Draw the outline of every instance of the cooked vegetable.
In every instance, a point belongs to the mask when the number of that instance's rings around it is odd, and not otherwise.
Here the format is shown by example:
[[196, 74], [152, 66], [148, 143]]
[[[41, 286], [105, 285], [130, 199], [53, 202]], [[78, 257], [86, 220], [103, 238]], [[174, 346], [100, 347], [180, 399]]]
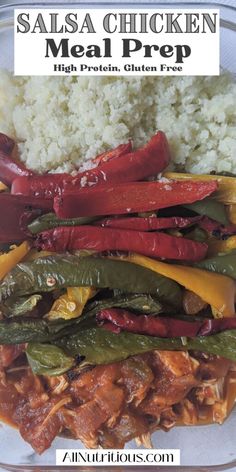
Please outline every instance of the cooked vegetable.
[[63, 329], [68, 327], [68, 321], [60, 320], [53, 322], [48, 322], [47, 320], [34, 318], [25, 318], [21, 317], [16, 320], [12, 318], [13, 319], [6, 319], [0, 321], [0, 344], [18, 344], [26, 342], [32, 342], [41, 343], [51, 341], [55, 339], [60, 336]]
[[94, 224], [97, 226], [107, 227], [114, 228], [125, 229], [137, 231], [150, 231], [163, 229], [174, 228], [184, 228], [195, 224], [200, 221], [201, 217], [188, 217], [190, 218], [178, 217], [160, 218], [155, 216], [141, 217], [128, 217], [124, 218], [120, 217], [116, 218], [106, 218], [98, 221]]
[[236, 251], [233, 251], [227, 254], [219, 254], [213, 257], [200, 262], [195, 264], [199, 268], [225, 275], [232, 278], [236, 280]]
[[6, 190], [7, 190], [8, 187], [0, 181], [0, 192], [2, 192]]
[[171, 265], [161, 262], [153, 260], [137, 254], [130, 254], [125, 260], [135, 263], [152, 270], [155, 272], [171, 278], [177, 282], [198, 295], [205, 301], [216, 309], [218, 313], [221, 313], [221, 316], [233, 316], [235, 313], [234, 303], [235, 293], [235, 282], [228, 277], [197, 268], [181, 266], [172, 264]]
[[67, 181], [64, 188], [73, 189], [74, 186], [82, 187], [106, 183], [131, 182], [146, 179], [147, 177], [155, 175], [167, 167], [170, 161], [170, 152], [167, 140], [165, 135], [162, 131], [158, 131], [145, 146], [127, 154], [121, 155], [116, 158], [100, 164], [98, 167], [92, 169], [79, 174], [73, 178], [71, 182]]
[[54, 320], [30, 318], [9, 319], [0, 321], [0, 344], [16, 344], [26, 342], [34, 342], [39, 343], [52, 341], [60, 337], [74, 333], [78, 325], [83, 326], [87, 322], [91, 323], [92, 318], [103, 309], [112, 307], [127, 308], [142, 313], [158, 313], [162, 311], [162, 307], [156, 298], [144, 294], [136, 295], [123, 295], [89, 303], [82, 316], [72, 319], [66, 320], [60, 319]]
[[214, 198], [218, 201], [228, 205], [228, 204], [232, 204], [236, 203], [236, 179], [233, 177], [227, 177], [219, 175], [209, 175], [203, 174], [199, 175], [184, 173], [165, 172], [164, 175], [167, 178], [177, 180], [182, 180], [203, 181], [210, 182], [216, 180], [218, 183], [218, 188], [215, 194], [214, 193]]
[[155, 232], [144, 232], [118, 229], [89, 226], [79, 226], [75, 227], [61, 227], [46, 231], [39, 234], [36, 242], [36, 246], [41, 249], [51, 251], [62, 252], [80, 249], [90, 249], [98, 252], [114, 250], [129, 251], [137, 252], [155, 258], [176, 259], [188, 261], [199, 261], [205, 257], [208, 249], [207, 244], [197, 242], [184, 238], [180, 238], [163, 233]]
[[58, 347], [54, 345], [46, 344], [29, 344], [26, 350], [27, 359], [32, 370], [34, 374], [41, 375], [57, 376], [62, 374], [72, 368], [75, 362], [73, 358], [66, 355], [64, 351]]
[[209, 239], [208, 242], [208, 256], [217, 255], [215, 254], [229, 252], [236, 248], [236, 236], [232, 236], [224, 240], [218, 240], [214, 238]]
[[130, 295], [126, 294], [122, 294], [107, 299], [95, 301], [89, 304], [88, 305], [85, 313], [85, 317], [95, 315], [104, 309], [113, 307], [120, 308], [126, 308], [132, 311], [139, 313], [153, 314], [157, 314], [163, 311], [163, 308], [158, 299], [150, 295], [142, 294], [134, 294]]
[[236, 204], [233, 204], [226, 207], [227, 214], [229, 219], [231, 223], [236, 225]]
[[0, 255], [0, 280], [2, 280], [8, 272], [10, 272], [27, 254], [30, 250], [30, 246], [27, 241], [25, 241], [19, 246], [17, 246], [12, 249], [7, 253], [5, 253]]
[[43, 231], [58, 227], [69, 226], [71, 227], [76, 226], [85, 225], [89, 224], [98, 219], [97, 217], [84, 217], [72, 219], [63, 219], [57, 218], [57, 216], [53, 213], [48, 213], [44, 215], [43, 215], [31, 222], [28, 226], [29, 231], [33, 234], [36, 234]]
[[118, 332], [123, 331], [132, 332], [138, 334], [142, 334], [167, 338], [185, 337], [208, 336], [222, 331], [236, 329], [236, 317], [232, 318], [212, 319], [205, 319], [197, 321], [188, 321], [175, 318], [165, 317], [157, 317], [145, 315], [137, 315], [126, 310], [110, 308], [101, 310], [97, 316], [97, 320], [102, 323], [105, 322], [104, 327], [110, 330], [114, 328]]
[[0, 151], [1, 151], [8, 155], [11, 154], [15, 145], [15, 141], [6, 135], [2, 133], [0, 133]]
[[194, 315], [200, 312], [207, 307], [207, 303], [200, 298], [197, 294], [189, 290], [185, 290], [183, 294], [183, 308], [186, 314], [190, 315]]
[[28, 176], [33, 174], [31, 171], [27, 170], [23, 163], [19, 161], [17, 161], [12, 157], [4, 151], [0, 150], [0, 179], [5, 185], [10, 186], [16, 177], [23, 176]]
[[50, 174], [50, 176], [38, 176], [19, 178], [14, 181], [12, 188], [13, 194], [22, 194], [24, 195], [51, 198], [56, 195], [61, 195], [65, 188], [72, 189], [100, 184], [108, 182], [112, 183], [123, 182], [130, 182], [144, 179], [150, 176], [155, 175], [163, 170], [169, 164], [170, 158], [170, 154], [168, 144], [164, 133], [159, 130], [143, 148], [137, 150], [102, 163], [97, 167], [78, 174], [74, 177], [67, 174]]
[[78, 257], [70, 255], [62, 256], [50, 256], [30, 262], [20, 263], [8, 274], [0, 285], [0, 301], [1, 301], [11, 296], [16, 297], [34, 293], [47, 292], [60, 288], [87, 286], [99, 288], [116, 288], [126, 292], [135, 293], [147, 293], [155, 295], [159, 298], [167, 303], [176, 306], [180, 306], [181, 302], [181, 290], [177, 284], [171, 280], [158, 274], [125, 261], [115, 261], [90, 257], [79, 259]]
[[21, 316], [31, 312], [36, 306], [38, 302], [42, 299], [42, 295], [36, 294], [29, 297], [21, 297], [16, 299], [16, 300], [11, 298], [7, 300], [2, 304], [0, 306], [0, 311], [5, 315], [3, 316], [10, 317]]
[[150, 351], [154, 349], [163, 350], [193, 350], [221, 356], [236, 362], [236, 330], [231, 330], [219, 333], [208, 337], [202, 336], [191, 338], [186, 338], [184, 345], [181, 338], [161, 338], [124, 332], [117, 334], [107, 331], [102, 328], [90, 328], [85, 330], [79, 331], [71, 336], [62, 338], [56, 341], [57, 345], [73, 356], [86, 356], [80, 365], [81, 367], [87, 364], [107, 364], [125, 359], [133, 355], [139, 354]]
[[26, 235], [24, 226], [24, 218], [26, 217], [35, 215], [36, 217], [42, 214], [51, 210], [51, 202], [44, 199], [30, 198], [22, 196], [18, 196], [12, 195], [8, 193], [0, 193], [0, 212], [1, 216], [0, 237], [0, 243], [9, 243], [17, 241], [22, 241], [26, 239]]
[[160, 218], [152, 216], [141, 218], [142, 217], [111, 218], [101, 219], [98, 217], [86, 217], [66, 219], [60, 219], [53, 213], [49, 213], [37, 218], [28, 225], [28, 228], [33, 235], [43, 231], [58, 227], [67, 226], [75, 226], [86, 225], [95, 222], [95, 226], [109, 227], [114, 228], [127, 229], [139, 231], [150, 231], [169, 228], [184, 228], [195, 224], [199, 222], [201, 218], [200, 216], [186, 218], [182, 217]]
[[168, 184], [158, 181], [156, 182], [139, 182], [119, 183], [115, 185], [109, 184], [105, 184], [101, 187], [96, 187], [88, 189], [81, 189], [77, 191], [71, 191], [65, 192], [62, 196], [54, 198], [54, 209], [58, 217], [63, 218], [72, 218], [82, 216], [112, 215], [139, 212], [144, 212], [184, 204], [191, 203], [197, 200], [201, 200], [210, 195], [217, 189], [217, 182], [172, 182]]
[[228, 237], [231, 235], [236, 234], [236, 225], [231, 224], [227, 225], [223, 225], [207, 217], [203, 217], [199, 222], [200, 229], [201, 228], [215, 237], [219, 238], [223, 238]]
[[97, 291], [91, 287], [67, 287], [67, 293], [62, 295], [57, 299], [55, 301], [50, 311], [46, 316], [47, 319], [52, 320], [60, 318], [67, 319], [77, 318], [82, 314], [84, 307], [88, 300], [94, 296]]
[[101, 164], [111, 160], [112, 159], [120, 157], [131, 152], [132, 152], [132, 142], [130, 141], [127, 143], [118, 145], [116, 148], [106, 151], [100, 154], [93, 159], [93, 162], [97, 164], [97, 166]]
[[208, 235], [206, 231], [198, 227], [195, 227], [194, 229], [186, 234], [186, 237], [195, 241], [202, 242], [206, 242], [208, 246], [209, 242]]
[[11, 193], [15, 195], [23, 195], [29, 198], [38, 198], [51, 200], [55, 195], [61, 195], [66, 181], [68, 180], [71, 181], [72, 177], [69, 173], [55, 173], [54, 174], [34, 175], [25, 176], [14, 179], [11, 189]]
[[223, 225], [228, 225], [229, 223], [225, 207], [223, 204], [217, 201], [212, 199], [207, 198], [200, 201], [196, 201], [196, 202], [190, 204], [184, 205], [184, 207], [193, 211], [203, 216], [206, 216], [222, 224]]

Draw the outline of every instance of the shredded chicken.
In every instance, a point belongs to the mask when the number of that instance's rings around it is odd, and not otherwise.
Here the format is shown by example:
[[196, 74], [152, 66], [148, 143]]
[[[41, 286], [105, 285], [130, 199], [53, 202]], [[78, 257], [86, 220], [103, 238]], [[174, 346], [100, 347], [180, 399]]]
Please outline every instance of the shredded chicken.
[[127, 441], [136, 438], [137, 444], [151, 447], [151, 433], [159, 428], [167, 431], [175, 425], [192, 425], [211, 421], [222, 423], [233, 405], [236, 395], [236, 384], [229, 380], [236, 380], [234, 371], [230, 374], [231, 363], [217, 357], [192, 353], [168, 351], [154, 351], [145, 354], [134, 356], [124, 361], [92, 368], [74, 376], [65, 374], [57, 377], [35, 376], [30, 369], [23, 369], [13, 363], [10, 367], [0, 369], [0, 412], [1, 418], [17, 426], [24, 439], [29, 442], [37, 452], [41, 453], [49, 447], [55, 436], [62, 433], [81, 440], [88, 447], [122, 448]]

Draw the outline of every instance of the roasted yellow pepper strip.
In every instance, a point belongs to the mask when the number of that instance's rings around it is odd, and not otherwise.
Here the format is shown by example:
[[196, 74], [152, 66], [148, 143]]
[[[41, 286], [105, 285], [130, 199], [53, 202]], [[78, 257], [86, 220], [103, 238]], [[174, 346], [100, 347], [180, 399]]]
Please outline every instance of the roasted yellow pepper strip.
[[232, 317], [235, 313], [234, 303], [235, 295], [235, 282], [230, 278], [226, 276], [214, 273], [201, 269], [160, 262], [137, 254], [129, 254], [131, 255], [121, 259], [140, 265], [169, 278], [176, 281], [187, 289], [192, 291], [201, 297], [206, 302], [212, 306], [222, 317]]
[[236, 225], [236, 204], [233, 204], [228, 206], [227, 205], [226, 209], [228, 217], [231, 223]]
[[6, 185], [0, 181], [0, 192], [7, 190], [8, 187]]
[[202, 181], [211, 180], [217, 180], [219, 185], [218, 189], [215, 193], [214, 196], [218, 201], [228, 205], [232, 204], [236, 204], [236, 178], [232, 177], [228, 177], [215, 175], [210, 175], [204, 174], [198, 175], [194, 174], [182, 173], [167, 172], [162, 175], [169, 179], [181, 180], [185, 179], [189, 179]]
[[230, 237], [226, 240], [209, 239], [207, 242], [208, 246], [208, 249], [207, 256], [212, 256], [220, 253], [224, 253], [229, 252], [236, 248], [236, 235]]
[[96, 291], [93, 287], [68, 287], [66, 293], [59, 297], [54, 303], [50, 311], [45, 317], [50, 320], [54, 320], [59, 318], [68, 319], [76, 318], [80, 316], [86, 303], [89, 299], [95, 295]]
[[17, 246], [12, 249], [7, 253], [3, 253], [0, 257], [0, 280], [2, 280], [9, 271], [11, 271], [14, 267], [16, 265], [23, 259], [30, 250], [30, 245], [25, 241], [19, 246]]

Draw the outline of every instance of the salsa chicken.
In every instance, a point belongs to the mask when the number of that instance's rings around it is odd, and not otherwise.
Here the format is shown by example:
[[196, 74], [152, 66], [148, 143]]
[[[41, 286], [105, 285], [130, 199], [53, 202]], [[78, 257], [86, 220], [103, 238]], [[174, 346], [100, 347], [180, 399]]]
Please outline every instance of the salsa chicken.
[[49, 448], [56, 435], [79, 439], [88, 447], [121, 448], [132, 438], [140, 445], [151, 447], [151, 434], [158, 429], [167, 431], [174, 426], [222, 423], [233, 408], [236, 396], [236, 327], [235, 304], [236, 256], [236, 180], [233, 176], [199, 175], [165, 172], [170, 162], [170, 152], [165, 134], [159, 130], [143, 148], [133, 150], [131, 140], [94, 158], [92, 169], [74, 174], [37, 174], [26, 168], [17, 157], [16, 143], [10, 138], [0, 133], [0, 205], [2, 221], [0, 235], [0, 419], [18, 428], [22, 437], [40, 454]]

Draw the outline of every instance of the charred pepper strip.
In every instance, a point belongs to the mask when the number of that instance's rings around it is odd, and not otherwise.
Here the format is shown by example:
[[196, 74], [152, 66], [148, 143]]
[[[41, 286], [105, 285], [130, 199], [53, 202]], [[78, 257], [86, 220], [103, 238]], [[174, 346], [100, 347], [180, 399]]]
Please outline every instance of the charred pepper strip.
[[207, 259], [196, 264], [196, 267], [198, 267], [201, 269], [205, 269], [209, 271], [225, 275], [232, 278], [236, 280], [236, 251], [233, 251], [227, 254], [219, 254], [211, 258]]
[[[55, 322], [48, 322], [47, 320], [38, 318], [24, 318], [22, 317], [17, 319], [12, 318], [0, 320], [0, 344], [4, 345], [19, 344], [23, 342], [46, 342], [54, 340], [63, 335], [68, 333], [63, 330], [69, 327], [68, 322], [63, 320], [58, 320]], [[70, 323], [74, 322], [73, 319]], [[73, 330], [74, 332], [74, 325]]]
[[170, 152], [167, 140], [165, 135], [162, 131], [158, 131], [145, 146], [134, 151], [103, 163], [95, 168], [77, 175], [72, 180], [72, 181], [65, 184], [65, 188], [72, 189], [75, 187], [88, 186], [107, 183], [107, 182], [114, 183], [138, 181], [157, 174], [167, 167], [170, 161]]
[[203, 217], [199, 222], [199, 224], [200, 228], [201, 228], [209, 233], [212, 233], [213, 236], [221, 238], [222, 236], [223, 240], [225, 236], [228, 237], [233, 235], [236, 234], [236, 225], [232, 224], [225, 226], [214, 221], [207, 217]]
[[226, 207], [227, 215], [229, 219], [232, 224], [236, 225], [236, 204], [231, 204], [233, 205], [230, 205]]
[[80, 364], [81, 367], [88, 364], [107, 364], [125, 359], [131, 356], [156, 349], [163, 350], [193, 350], [221, 356], [236, 361], [236, 330], [230, 330], [210, 336], [201, 336], [193, 338], [187, 338], [185, 344], [182, 343], [182, 338], [162, 338], [158, 337], [141, 335], [125, 332], [119, 334], [115, 334], [98, 327], [82, 330], [78, 330], [75, 334], [57, 340], [56, 344], [63, 349], [70, 355], [75, 356], [79, 354], [86, 357]]
[[15, 195], [24, 195], [29, 197], [33, 197], [51, 199], [56, 195], [61, 195], [62, 191], [64, 187], [65, 181], [73, 179], [70, 174], [62, 173], [54, 173], [56, 174], [32, 175], [28, 175], [19, 177], [14, 179], [11, 189], [11, 193]]
[[42, 217], [37, 218], [28, 225], [29, 230], [32, 234], [36, 234], [53, 228], [67, 226], [73, 227], [74, 226], [87, 225], [93, 223], [93, 222], [98, 220], [98, 217], [84, 217], [72, 219], [63, 219], [57, 218], [55, 214], [53, 213], [49, 213], [47, 214], [40, 216]]
[[91, 216], [132, 213], [149, 211], [192, 202], [203, 199], [213, 193], [217, 187], [217, 182], [193, 182], [177, 182], [173, 181], [170, 185], [163, 182], [134, 182], [118, 184], [114, 186], [109, 184], [88, 189], [82, 189], [72, 192], [66, 192], [60, 197], [54, 198], [54, 209], [58, 217], [63, 218], [72, 218], [82, 216]]
[[0, 151], [0, 180], [5, 184], [10, 187], [12, 183], [17, 177], [22, 176], [20, 177], [32, 175], [32, 172], [26, 169], [26, 168], [23, 164], [18, 161], [17, 161], [2, 151]]
[[128, 182], [145, 179], [145, 178], [156, 174], [164, 169], [168, 164], [170, 160], [170, 154], [167, 140], [164, 133], [160, 131], [142, 148], [137, 150], [102, 163], [96, 168], [78, 174], [74, 177], [68, 174], [54, 174], [39, 176], [23, 177], [15, 180], [12, 187], [12, 193], [38, 197], [51, 198], [57, 195], [61, 195], [65, 189], [70, 190], [87, 186], [90, 187], [94, 185], [107, 183]]
[[10, 156], [13, 150], [15, 143], [13, 139], [2, 133], [0, 133], [0, 180], [9, 187], [15, 178], [17, 177], [31, 175], [34, 173], [30, 171], [24, 166], [24, 164], [16, 160]]
[[236, 329], [236, 317], [232, 318], [216, 319], [203, 319], [203, 321], [184, 321], [180, 319], [168, 317], [158, 317], [146, 315], [137, 315], [126, 310], [110, 308], [102, 310], [97, 316], [97, 321], [104, 324], [104, 328], [106, 328], [106, 320], [121, 331], [126, 331], [138, 334], [142, 334], [167, 338], [184, 337], [207, 336], [227, 330]]
[[75, 364], [75, 360], [67, 355], [65, 353], [63, 350], [56, 346], [48, 344], [29, 344], [26, 350], [26, 354], [28, 362], [34, 374], [41, 375], [58, 376], [71, 369]]
[[27, 241], [26, 241], [21, 244], [21, 245], [16, 247], [8, 252], [0, 255], [0, 280], [2, 280], [8, 272], [24, 258], [30, 250], [30, 246]]
[[5, 184], [0, 181], [0, 192], [2, 192], [8, 190], [8, 188]]
[[8, 155], [11, 154], [15, 145], [15, 141], [6, 135], [2, 133], [0, 133], [0, 151], [1, 151]]
[[232, 236], [224, 240], [219, 240], [212, 238], [208, 240], [208, 255], [209, 257], [214, 256], [220, 253], [226, 253], [236, 249], [236, 236]]
[[190, 204], [184, 205], [187, 209], [191, 210], [203, 216], [207, 216], [213, 220], [218, 222], [223, 225], [229, 225], [229, 222], [225, 206], [221, 203], [217, 201], [212, 199], [207, 198], [200, 201], [197, 201]]
[[26, 214], [28, 215], [32, 215], [36, 214], [36, 216], [51, 210], [51, 201], [33, 198], [22, 196], [18, 196], [12, 195], [8, 193], [2, 193], [0, 196], [0, 212], [1, 216], [0, 237], [0, 243], [9, 243], [18, 241], [22, 241], [27, 237], [22, 224], [22, 221]]
[[40, 249], [59, 252], [69, 251], [79, 249], [89, 249], [99, 252], [112, 250], [131, 251], [143, 254], [150, 257], [190, 261], [198, 261], [203, 259], [206, 255], [208, 247], [206, 243], [201, 243], [188, 239], [175, 237], [164, 233], [133, 231], [109, 228], [104, 228], [89, 226], [78, 226], [76, 227], [60, 227], [40, 233], [37, 238], [36, 245]]
[[115, 158], [121, 157], [123, 155], [130, 153], [132, 150], [132, 143], [131, 141], [127, 142], [129, 143], [121, 144], [115, 148], [104, 152], [100, 154], [93, 159], [93, 161], [97, 166], [101, 164], [111, 160]]
[[179, 180], [183, 180], [206, 181], [211, 182], [209, 181], [216, 180], [218, 183], [218, 187], [217, 191], [214, 195], [214, 198], [218, 201], [224, 204], [236, 204], [236, 178], [232, 177], [217, 175], [212, 175], [202, 174], [200, 175], [184, 173], [167, 172], [163, 175], [169, 179]]
[[176, 306], [181, 306], [182, 293], [180, 287], [176, 283], [169, 279], [144, 268], [126, 262], [90, 257], [79, 259], [78, 257], [70, 255], [62, 256], [51, 256], [35, 260], [31, 262], [20, 263], [8, 274], [0, 285], [0, 302], [11, 296], [16, 297], [34, 293], [47, 292], [60, 288], [84, 286], [91, 286], [97, 288], [116, 288], [125, 292], [136, 293], [147, 293], [155, 295], [162, 300], [169, 304]]
[[161, 218], [154, 216], [148, 216], [150, 217], [145, 217], [107, 218], [100, 220], [94, 224], [97, 226], [107, 227], [114, 228], [125, 229], [137, 231], [151, 231], [163, 229], [174, 228], [184, 228], [193, 225], [197, 223], [201, 220], [201, 216], [191, 217], [171, 217]]
[[[77, 325], [83, 326], [84, 322], [89, 321], [90, 324], [95, 321], [95, 315], [105, 308], [117, 307], [134, 310], [137, 313], [158, 313], [162, 311], [162, 307], [157, 298], [150, 295], [140, 294], [134, 294], [130, 295], [126, 295], [90, 302], [81, 316], [73, 319], [65, 320], [61, 318], [50, 320], [47, 318], [36, 318], [24, 317], [22, 313], [14, 312], [13, 319], [7, 312], [7, 317], [12, 319], [0, 320], [0, 344], [16, 344], [20, 342], [49, 342], [66, 335], [70, 335], [75, 332]], [[23, 297], [19, 299], [17, 310], [22, 307], [23, 301]], [[39, 295], [31, 295], [31, 302], [34, 297]], [[28, 304], [30, 299], [26, 300], [24, 296], [24, 300]], [[15, 318], [19, 315], [18, 319]]]
[[130, 254], [126, 259], [156, 272], [171, 278], [189, 290], [193, 291], [195, 293], [206, 302], [215, 308], [222, 317], [232, 317], [235, 313], [234, 301], [235, 297], [235, 284], [233, 280], [228, 277], [197, 268], [183, 266], [172, 264], [168, 264], [158, 261], [136, 254]]
[[98, 226], [125, 229], [140, 231], [151, 231], [160, 229], [175, 228], [184, 228], [195, 224], [201, 221], [202, 217], [199, 216], [186, 218], [182, 217], [160, 218], [153, 216], [143, 218], [139, 217], [113, 218], [100, 219], [99, 217], [86, 217], [66, 219], [60, 219], [53, 213], [49, 213], [38, 218], [37, 218], [28, 225], [28, 229], [33, 235], [53, 228], [67, 226], [76, 226], [94, 224]]

